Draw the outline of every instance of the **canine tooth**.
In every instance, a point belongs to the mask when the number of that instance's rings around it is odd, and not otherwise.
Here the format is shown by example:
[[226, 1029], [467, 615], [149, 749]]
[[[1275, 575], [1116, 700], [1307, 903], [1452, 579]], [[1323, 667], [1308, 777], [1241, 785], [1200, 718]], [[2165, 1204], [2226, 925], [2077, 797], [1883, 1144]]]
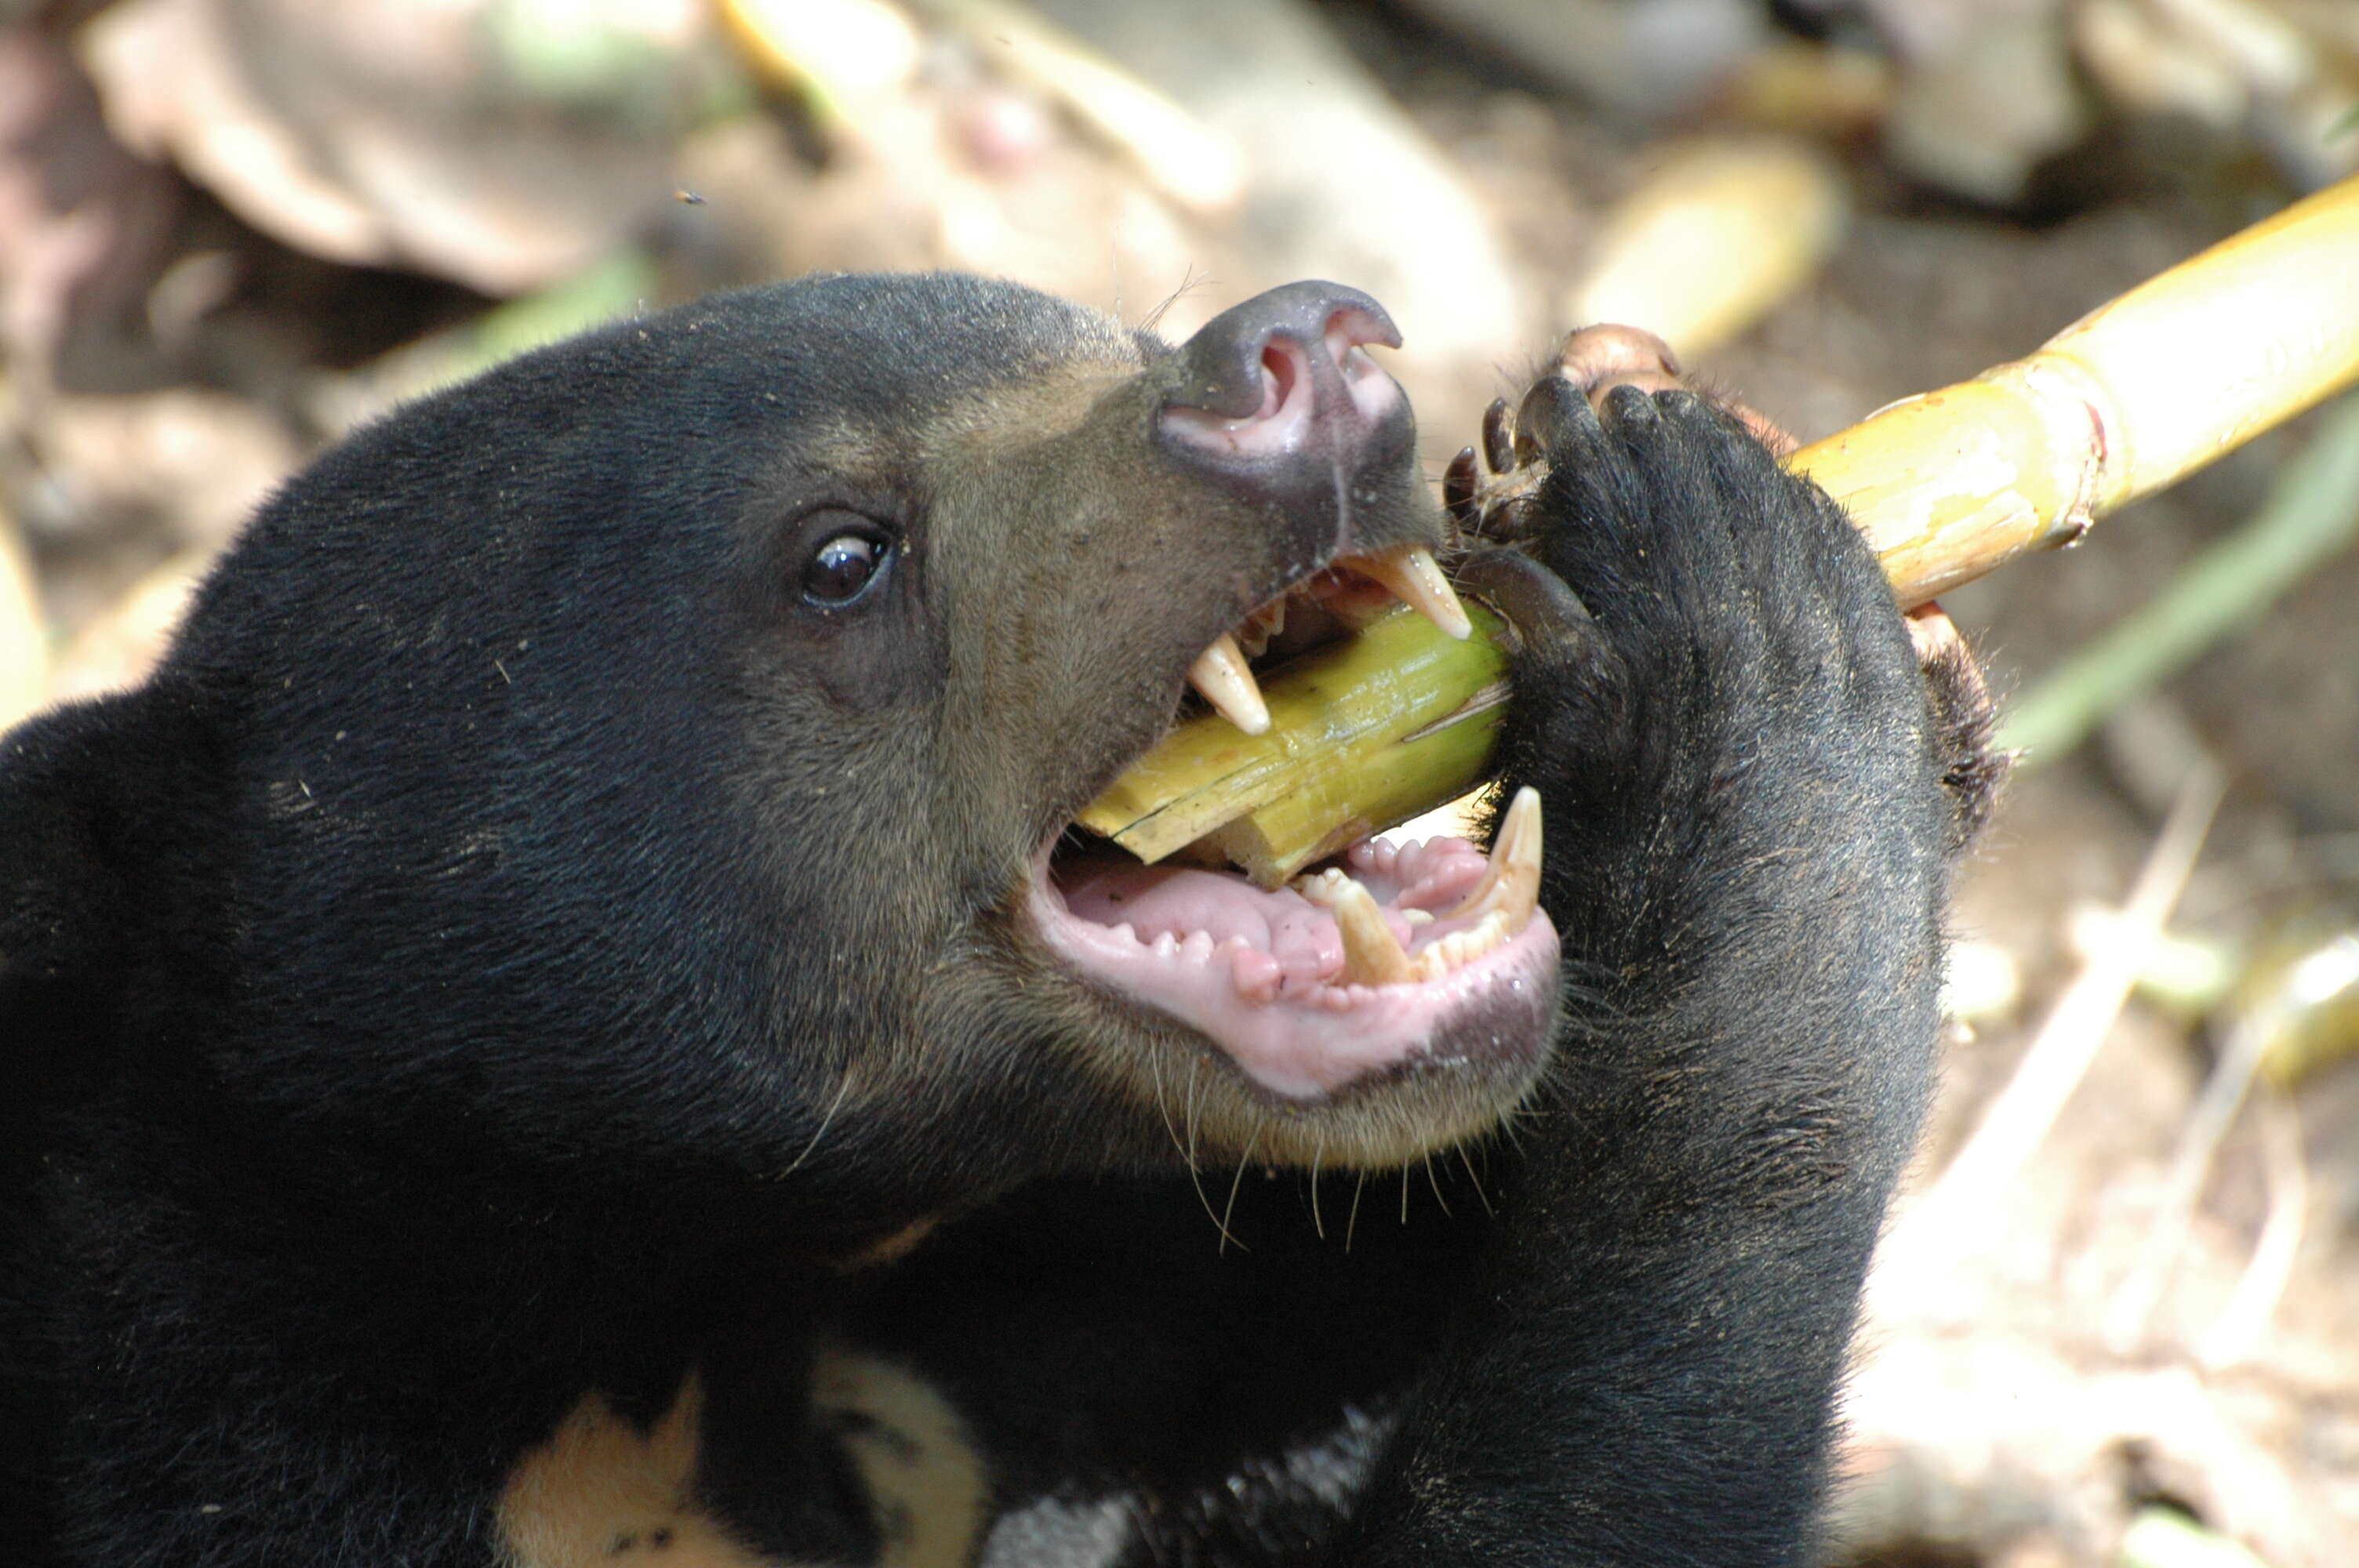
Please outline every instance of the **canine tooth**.
[[1373, 894], [1363, 885], [1332, 869], [1301, 890], [1305, 896], [1329, 909], [1335, 917], [1344, 953], [1343, 984], [1382, 985], [1412, 979], [1413, 970], [1405, 951], [1386, 922]]
[[1188, 681], [1212, 707], [1246, 734], [1264, 734], [1270, 727], [1270, 716], [1256, 682], [1234, 637], [1225, 633], [1200, 654], [1188, 672]]
[[1537, 908], [1542, 854], [1541, 806], [1537, 792], [1527, 786], [1519, 789], [1500, 825], [1484, 875], [1473, 892], [1445, 916], [1451, 919], [1496, 913], [1503, 915], [1509, 934], [1522, 929]]
[[1471, 633], [1472, 622], [1430, 551], [1421, 547], [1410, 547], [1381, 556], [1353, 557], [1349, 563], [1353, 569], [1375, 580], [1424, 616], [1448, 636], [1463, 642]]

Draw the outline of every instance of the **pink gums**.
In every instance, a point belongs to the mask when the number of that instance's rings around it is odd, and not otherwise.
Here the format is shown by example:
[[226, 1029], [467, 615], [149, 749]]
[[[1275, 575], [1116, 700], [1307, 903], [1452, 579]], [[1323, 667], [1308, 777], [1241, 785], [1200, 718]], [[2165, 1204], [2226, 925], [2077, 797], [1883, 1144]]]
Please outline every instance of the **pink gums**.
[[[1506, 942], [1438, 979], [1375, 986], [1343, 983], [1343, 950], [1333, 915], [1289, 888], [1265, 892], [1233, 873], [1106, 860], [1090, 863], [1070, 876], [1050, 877], [1044, 855], [1034, 882], [1035, 916], [1050, 947], [1084, 975], [1197, 1029], [1272, 1093], [1296, 1099], [1323, 1098], [1370, 1075], [1413, 1061], [1462, 1013], [1497, 992], [1550, 984], [1559, 947], [1553, 925], [1542, 911]], [[1441, 917], [1481, 881], [1485, 859], [1463, 839], [1441, 838], [1401, 847], [1376, 840], [1357, 845], [1343, 858], [1347, 871], [1375, 897], [1395, 935], [1412, 957], [1435, 940], [1474, 923]], [[1437, 917], [1412, 923], [1410, 910]]]

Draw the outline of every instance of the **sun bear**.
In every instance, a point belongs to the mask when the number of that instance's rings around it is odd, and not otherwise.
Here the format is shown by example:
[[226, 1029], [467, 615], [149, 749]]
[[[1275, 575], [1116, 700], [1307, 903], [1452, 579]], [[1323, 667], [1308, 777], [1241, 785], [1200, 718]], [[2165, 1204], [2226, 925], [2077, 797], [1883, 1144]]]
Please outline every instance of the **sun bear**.
[[[1542, 378], [1518, 411], [1510, 460], [1548, 465], [1538, 490], [1458, 539], [1419, 475], [1409, 406], [1368, 351], [1397, 340], [1375, 301], [1333, 284], [1297, 283], [1234, 307], [1180, 345], [1015, 286], [968, 277], [832, 276], [747, 291], [605, 327], [417, 402], [350, 438], [283, 488], [209, 578], [162, 667], [138, 689], [39, 716], [0, 742], [0, 1506], [12, 1563], [60, 1568], [1156, 1564], [1799, 1563], [1818, 1541], [1836, 1390], [1864, 1267], [1930, 1078], [1945, 881], [1961, 838], [1956, 682], [1928, 679], [1875, 562], [1837, 509], [1704, 398]], [[1266, 893], [1218, 869], [1128, 864], [1069, 825], [1188, 705], [1250, 706], [1253, 674], [1207, 654], [1282, 643], [1341, 594], [1393, 592], [1446, 621], [1440, 558], [1517, 634], [1497, 843], [1360, 844], [1303, 885]]]

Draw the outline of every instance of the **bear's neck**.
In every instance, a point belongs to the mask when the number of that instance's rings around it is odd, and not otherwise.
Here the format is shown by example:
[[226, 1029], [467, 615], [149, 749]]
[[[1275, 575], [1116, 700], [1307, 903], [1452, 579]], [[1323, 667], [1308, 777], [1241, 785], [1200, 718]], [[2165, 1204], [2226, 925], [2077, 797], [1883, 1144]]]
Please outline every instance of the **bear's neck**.
[[[704, 1172], [573, 1173], [429, 1162], [384, 1149], [336, 1148], [194, 1114], [144, 1125], [136, 1141], [104, 1106], [82, 1105], [55, 1124], [38, 1220], [11, 1246], [25, 1265], [90, 1281], [90, 1310], [54, 1347], [56, 1382], [134, 1411], [167, 1403], [238, 1408], [259, 1364], [280, 1365], [332, 1386], [358, 1411], [397, 1404], [403, 1422], [484, 1451], [485, 1464], [534, 1442], [590, 1389], [623, 1405], [659, 1400], [735, 1325], [756, 1320], [786, 1345], [843, 1292], [842, 1261], [885, 1237], [829, 1237], [799, 1231], [792, 1215]], [[234, 1160], [219, 1157], [223, 1141], [242, 1144]]]

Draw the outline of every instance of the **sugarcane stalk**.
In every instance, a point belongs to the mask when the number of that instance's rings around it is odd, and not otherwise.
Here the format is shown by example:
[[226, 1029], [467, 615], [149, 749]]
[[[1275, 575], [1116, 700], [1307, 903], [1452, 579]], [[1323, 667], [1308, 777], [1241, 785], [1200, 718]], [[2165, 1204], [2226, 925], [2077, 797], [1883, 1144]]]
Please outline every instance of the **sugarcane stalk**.
[[[1480, 687], [1461, 708], [1395, 741], [1372, 748], [1339, 765], [1315, 771], [1297, 788], [1231, 820], [1200, 841], [1223, 862], [1236, 866], [1261, 886], [1275, 887], [1321, 859], [1484, 784], [1510, 689], [1504, 676]], [[1498, 645], [1485, 638], [1483, 646], [1495, 653]]]
[[2027, 358], [1998, 366], [1968, 382], [1900, 401], [1789, 460], [1847, 507], [1882, 559], [1904, 604], [1916, 605], [2028, 551], [2077, 542], [2097, 519], [2176, 481], [2359, 379], [2359, 176], [2318, 193], [2098, 308]]
[[[2310, 197], [2095, 310], [2032, 353], [1963, 383], [1900, 401], [1788, 460], [1843, 503], [1876, 551], [1903, 605], [1912, 607], [2029, 551], [2077, 542], [2097, 519], [2193, 471], [2359, 379], [2359, 177]], [[1477, 697], [1501, 682], [1506, 655], [1484, 647], [1497, 624], [1486, 620], [1467, 644], [1454, 643], [1417, 616], [1398, 614], [1351, 642], [1314, 652], [1263, 680], [1273, 721], [1268, 734], [1248, 738], [1216, 715], [1185, 721], [1085, 811], [1081, 823], [1154, 861], [1180, 849], [1236, 861], [1266, 886], [1345, 843], [1448, 802], [1480, 780], [1498, 711]]]
[[[1417, 814], [1402, 806], [1430, 795], [1434, 769], [1459, 778], [1459, 792], [1479, 781], [1507, 666], [1503, 623], [1478, 606], [1468, 607], [1475, 630], [1463, 643], [1448, 638], [1404, 606], [1386, 611], [1350, 638], [1304, 654], [1263, 687], [1272, 721], [1266, 733], [1250, 737], [1217, 715], [1182, 723], [1087, 807], [1078, 821], [1152, 863], [1237, 822], [1227, 853], [1250, 855], [1261, 879], [1273, 884], [1314, 858], [1310, 849], [1349, 822], [1367, 823], [1360, 836]], [[1429, 730], [1452, 736], [1443, 743], [1416, 747]]]

